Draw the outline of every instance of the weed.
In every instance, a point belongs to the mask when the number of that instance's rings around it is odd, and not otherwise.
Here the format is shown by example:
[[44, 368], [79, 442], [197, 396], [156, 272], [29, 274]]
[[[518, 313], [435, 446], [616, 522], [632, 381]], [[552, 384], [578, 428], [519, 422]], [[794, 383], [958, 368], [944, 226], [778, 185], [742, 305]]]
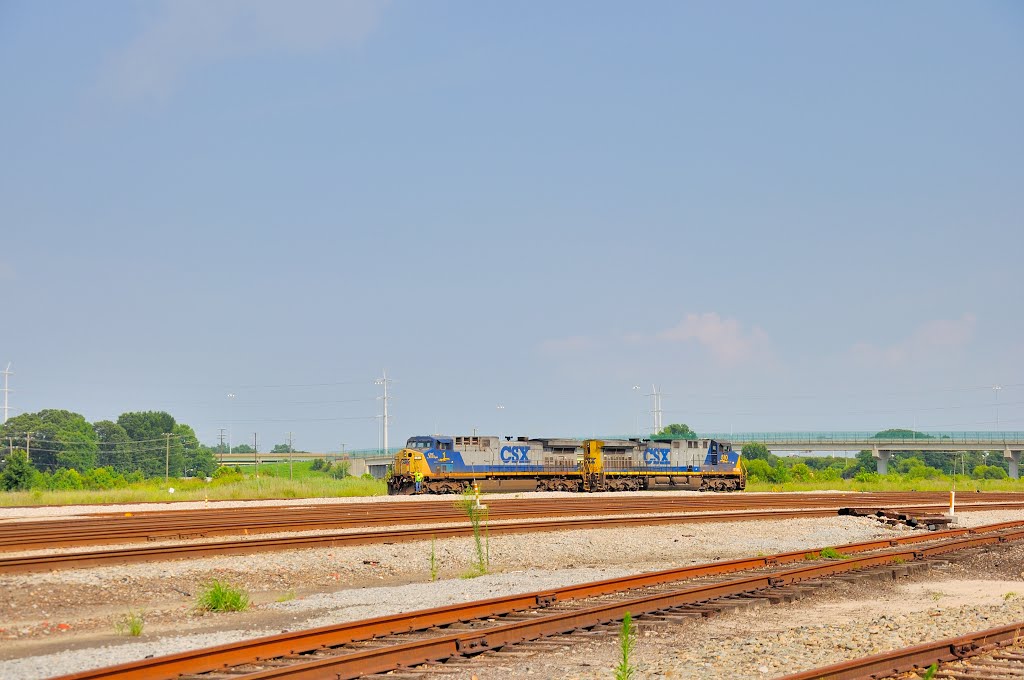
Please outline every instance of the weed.
[[929, 591], [928, 594], [933, 601], [937, 601], [944, 597], [944, 593], [937, 591]]
[[141, 636], [144, 625], [144, 612], [130, 610], [115, 622], [115, 630], [118, 635], [126, 635], [136, 637]]
[[276, 598], [276, 602], [280, 603], [290, 601], [296, 599], [296, 594], [294, 590], [289, 590]]
[[473, 528], [476, 553], [476, 560], [469, 571], [464, 574], [462, 578], [471, 578], [488, 573], [489, 567], [489, 540], [485, 549], [483, 532], [487, 527], [488, 508], [478, 504], [472, 489], [467, 489], [463, 494], [463, 498], [456, 502], [456, 507], [466, 514]]
[[820, 556], [823, 558], [833, 560], [841, 560], [850, 559], [852, 555], [845, 554], [840, 552], [833, 547], [825, 547], [820, 552]]
[[199, 610], [215, 612], [238, 611], [245, 611], [250, 604], [249, 595], [246, 591], [232, 586], [224, 582], [215, 580], [203, 586], [198, 596], [196, 606]]
[[1013, 591], [1008, 591], [1010, 592], [1005, 593], [1003, 597], [1004, 601], [1009, 601], [1018, 597], [1018, 593], [1017, 593]]
[[633, 627], [631, 614], [627, 611], [624, 616], [620, 629], [619, 640], [621, 656], [619, 663], [615, 669], [615, 680], [630, 680], [635, 676], [636, 668], [630, 661], [630, 657], [635, 648], [636, 640], [636, 635]]
[[897, 565], [900, 565], [905, 563], [906, 562], [905, 558], [898, 556], [894, 558], [893, 563]]
[[938, 669], [938, 663], [934, 663], [927, 668], [925, 672], [922, 676], [922, 680], [932, 680], [934, 677]]
[[822, 554], [818, 552], [811, 552], [805, 554], [803, 559], [809, 561], [817, 560], [822, 558]]
[[436, 556], [436, 538], [432, 537], [431, 545], [430, 564], [430, 581], [436, 581], [438, 577], [438, 566]]

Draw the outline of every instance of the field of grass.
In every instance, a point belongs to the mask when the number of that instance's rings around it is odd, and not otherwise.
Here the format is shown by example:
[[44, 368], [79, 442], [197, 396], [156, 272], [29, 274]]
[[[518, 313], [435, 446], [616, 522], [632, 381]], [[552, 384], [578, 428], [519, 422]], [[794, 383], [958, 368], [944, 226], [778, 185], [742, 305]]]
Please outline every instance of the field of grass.
[[175, 479], [166, 484], [162, 479], [152, 479], [119, 488], [102, 490], [35, 490], [11, 492], [0, 492], [0, 506], [59, 505], [169, 501], [188, 501], [367, 496], [386, 495], [385, 481], [350, 477], [335, 479], [325, 474], [310, 470], [310, 463], [294, 463], [294, 480], [288, 480], [288, 463], [260, 466], [259, 480], [252, 470], [217, 478], [208, 483], [202, 479]]
[[[891, 491], [950, 491], [951, 481], [949, 477], [938, 479], [908, 479], [899, 475], [886, 475], [871, 481], [839, 480], [817, 481], [794, 481], [779, 483], [748, 481], [746, 491], [765, 492], [819, 491], [832, 490], [868, 492]], [[1024, 481], [1011, 479], [999, 480], [986, 479], [979, 480], [957, 475], [956, 488], [958, 493], [968, 493], [992, 491], [1024, 492]]]

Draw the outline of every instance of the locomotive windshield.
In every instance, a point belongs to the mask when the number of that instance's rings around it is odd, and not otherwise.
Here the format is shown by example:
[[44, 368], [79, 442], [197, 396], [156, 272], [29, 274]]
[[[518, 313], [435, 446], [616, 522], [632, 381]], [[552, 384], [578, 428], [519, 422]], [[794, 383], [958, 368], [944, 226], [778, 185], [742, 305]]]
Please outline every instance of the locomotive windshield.
[[418, 450], [426, 450], [432, 448], [433, 443], [432, 440], [426, 439], [428, 440], [410, 439], [407, 443], [407, 448]]

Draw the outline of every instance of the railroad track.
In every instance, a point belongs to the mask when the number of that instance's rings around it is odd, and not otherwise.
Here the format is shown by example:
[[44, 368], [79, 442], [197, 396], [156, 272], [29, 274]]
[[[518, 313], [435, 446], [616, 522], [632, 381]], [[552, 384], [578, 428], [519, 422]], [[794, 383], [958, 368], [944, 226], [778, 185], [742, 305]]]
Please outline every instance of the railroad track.
[[[125, 680], [142, 678], [196, 680], [288, 678], [292, 680], [356, 678], [421, 665], [462, 659], [549, 637], [600, 628], [619, 621], [627, 612], [641, 620], [666, 621], [700, 615], [717, 603], [741, 602], [754, 598], [770, 598], [792, 590], [819, 585], [822, 579], [875, 568], [904, 573], [935, 558], [959, 551], [1024, 539], [1024, 521], [1003, 523], [970, 530], [954, 530], [839, 546], [848, 559], [822, 560], [819, 551], [801, 551], [648, 573], [543, 591], [460, 604], [272, 636], [62, 676], [59, 680]], [[441, 668], [426, 667], [432, 674]]]
[[1012, 678], [1024, 678], [1024, 621], [1013, 624], [891, 651], [785, 676], [781, 680], [860, 680], [907, 677], [909, 673], [923, 674], [933, 664], [938, 665], [935, 679], [978, 680], [1008, 680]]
[[[0, 552], [19, 552], [27, 550], [216, 537], [319, 530], [337, 530], [465, 521], [465, 516], [450, 499], [386, 503], [360, 503], [314, 506], [282, 506], [101, 514], [52, 520], [0, 520]], [[869, 493], [855, 494], [679, 495], [594, 497], [549, 499], [487, 499], [491, 521], [537, 519], [572, 516], [670, 513], [675, 512], [721, 512], [783, 508], [838, 508], [848, 506], [897, 508], [915, 511], [933, 511], [948, 508], [948, 496], [938, 493]], [[1024, 494], [1003, 494], [963, 495], [961, 508], [967, 510], [1024, 508]]]
[[[0, 557], [0, 574], [23, 573], [183, 559], [312, 548], [328, 548], [375, 544], [388, 544], [472, 536], [474, 531], [464, 518], [461, 524], [429, 527], [363, 531], [191, 543], [167, 543], [134, 547]], [[642, 514], [638, 516], [560, 519], [486, 524], [485, 531], [491, 535], [518, 534], [593, 529], [622, 528], [668, 524], [778, 520], [835, 516], [839, 510], [828, 508], [809, 508], [792, 510], [709, 512], [690, 514]], [[909, 511], [926, 511], [939, 509], [943, 506], [919, 506]], [[988, 504], [976, 509], [991, 509]]]

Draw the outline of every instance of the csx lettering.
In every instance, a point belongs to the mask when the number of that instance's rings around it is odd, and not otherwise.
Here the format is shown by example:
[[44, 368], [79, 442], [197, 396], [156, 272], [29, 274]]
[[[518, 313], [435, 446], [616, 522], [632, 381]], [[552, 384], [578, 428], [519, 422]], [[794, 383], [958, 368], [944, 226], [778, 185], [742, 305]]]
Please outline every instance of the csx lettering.
[[529, 463], [528, 452], [530, 447], [526, 446], [506, 446], [501, 448], [500, 453], [500, 458], [502, 462], [511, 463]]
[[657, 449], [647, 448], [644, 453], [644, 459], [645, 463], [659, 465], [668, 465], [670, 449], [666, 448], [662, 449]]

